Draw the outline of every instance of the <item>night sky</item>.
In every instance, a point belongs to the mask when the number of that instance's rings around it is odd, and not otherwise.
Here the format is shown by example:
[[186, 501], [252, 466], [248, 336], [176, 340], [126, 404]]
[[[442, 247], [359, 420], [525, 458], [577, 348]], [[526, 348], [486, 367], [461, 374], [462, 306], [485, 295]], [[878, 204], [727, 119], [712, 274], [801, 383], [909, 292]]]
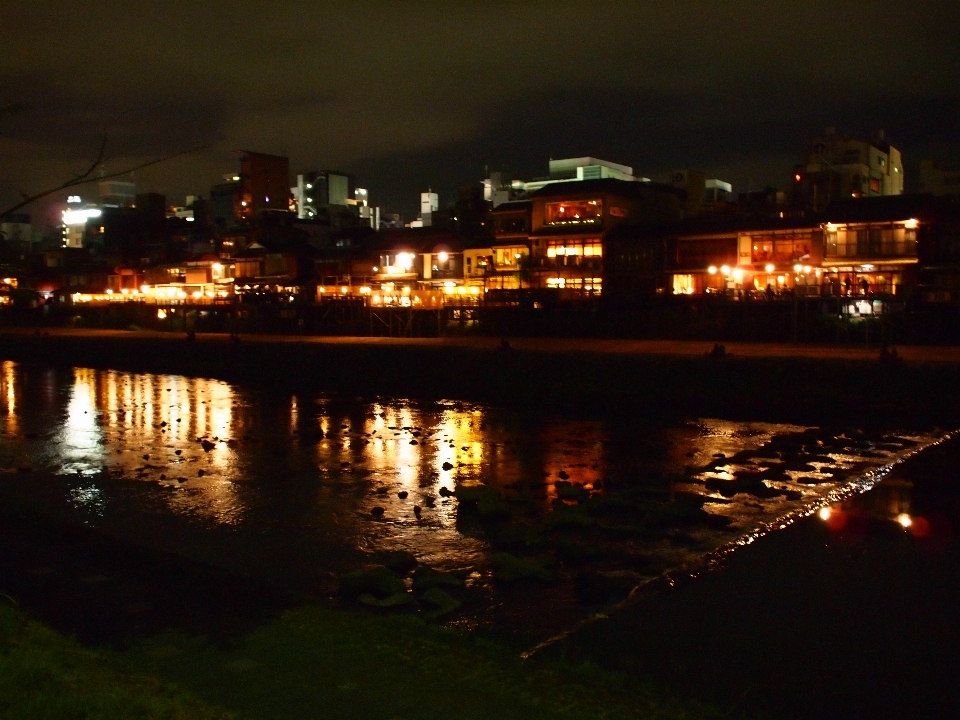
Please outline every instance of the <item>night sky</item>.
[[[236, 151], [244, 149], [290, 155], [292, 174], [318, 168], [351, 171], [385, 210], [414, 214], [419, 192], [431, 186], [447, 204], [458, 186], [480, 181], [487, 166], [523, 180], [545, 175], [549, 157], [591, 155], [633, 166], [637, 173], [652, 177], [675, 168], [694, 167], [734, 183], [736, 191], [784, 183], [806, 139], [833, 125], [841, 132], [867, 136], [882, 127], [905, 154], [908, 191], [917, 185], [916, 165], [924, 158], [956, 158], [960, 139], [960, 1], [830, 2], [557, 2], [498, 3], [148, 2], [7, 2], [0, 11], [0, 106], [16, 110], [0, 114], [0, 206], [65, 179], [92, 160], [103, 132], [109, 137], [107, 171], [194, 146], [210, 147], [137, 174], [138, 191], [161, 191], [179, 205], [186, 193], [208, 194], [210, 185], [238, 167]], [[95, 186], [86, 186], [84, 198], [95, 199]]]

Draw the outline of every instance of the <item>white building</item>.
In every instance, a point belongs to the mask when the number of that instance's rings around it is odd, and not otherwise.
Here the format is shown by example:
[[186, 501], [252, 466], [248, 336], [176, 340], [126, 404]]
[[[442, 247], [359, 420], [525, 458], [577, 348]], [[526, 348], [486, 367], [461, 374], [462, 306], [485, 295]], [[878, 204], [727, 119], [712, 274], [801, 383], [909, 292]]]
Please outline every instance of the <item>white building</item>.
[[99, 218], [102, 214], [102, 210], [93, 204], [82, 208], [75, 206], [69, 206], [62, 214], [63, 236], [64, 240], [63, 247], [78, 249], [83, 247], [87, 222], [92, 219]]
[[513, 180], [508, 183], [503, 178], [502, 173], [491, 173], [490, 178], [483, 181], [484, 189], [484, 199], [492, 203], [494, 208], [505, 202], [524, 198], [527, 194], [554, 183], [591, 180], [607, 178], [635, 182], [650, 182], [650, 178], [635, 176], [632, 167], [588, 156], [573, 158], [549, 160], [549, 176], [531, 181]]
[[[432, 215], [439, 210], [439, 198], [438, 194], [431, 191], [420, 194], [420, 216], [421, 224], [418, 226], [428, 227], [432, 225]], [[416, 226], [411, 223], [411, 228]]]

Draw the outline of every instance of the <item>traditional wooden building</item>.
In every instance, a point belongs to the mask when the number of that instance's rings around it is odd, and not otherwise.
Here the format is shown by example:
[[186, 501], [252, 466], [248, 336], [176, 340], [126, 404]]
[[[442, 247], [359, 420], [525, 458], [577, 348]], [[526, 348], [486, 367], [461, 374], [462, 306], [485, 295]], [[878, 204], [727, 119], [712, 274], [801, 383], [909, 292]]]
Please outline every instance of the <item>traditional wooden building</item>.
[[603, 289], [605, 237], [620, 224], [630, 223], [638, 226], [680, 220], [684, 192], [671, 187], [654, 183], [603, 178], [604, 179], [554, 183], [546, 186], [531, 194], [531, 259], [528, 272], [530, 288], [563, 288], [582, 295], [599, 295]]

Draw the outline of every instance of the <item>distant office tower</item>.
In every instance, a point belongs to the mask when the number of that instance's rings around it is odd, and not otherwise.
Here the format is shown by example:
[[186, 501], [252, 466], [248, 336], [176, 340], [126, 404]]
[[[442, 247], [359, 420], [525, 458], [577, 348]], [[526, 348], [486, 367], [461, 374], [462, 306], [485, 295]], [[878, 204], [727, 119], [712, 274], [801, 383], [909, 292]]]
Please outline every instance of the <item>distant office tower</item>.
[[286, 212], [291, 209], [291, 199], [289, 179], [289, 161], [288, 157], [249, 152], [244, 152], [240, 157], [241, 167], [239, 178], [239, 206], [234, 215], [246, 220], [264, 211], [281, 211]]
[[422, 226], [427, 227], [432, 225], [432, 220], [433, 214], [439, 210], [439, 198], [438, 194], [431, 191], [420, 194], [420, 218], [422, 222]]
[[354, 204], [354, 179], [352, 175], [335, 171], [312, 171], [297, 176], [297, 185], [291, 190], [296, 202], [298, 218], [302, 219], [316, 217], [320, 212], [320, 208], [332, 205], [345, 206]]
[[369, 195], [367, 190], [363, 188], [356, 188], [354, 191], [354, 203], [358, 209], [361, 224], [368, 225], [375, 230], [379, 230], [380, 224], [380, 207], [369, 206]]
[[132, 207], [135, 205], [136, 193], [136, 187], [135, 183], [112, 180], [98, 182], [100, 205], [112, 207]]
[[828, 128], [824, 135], [808, 142], [802, 164], [796, 167], [792, 178], [794, 202], [809, 211], [819, 212], [841, 198], [898, 195], [903, 194], [904, 178], [901, 152], [888, 142], [882, 130], [870, 141], [838, 136], [833, 128]]

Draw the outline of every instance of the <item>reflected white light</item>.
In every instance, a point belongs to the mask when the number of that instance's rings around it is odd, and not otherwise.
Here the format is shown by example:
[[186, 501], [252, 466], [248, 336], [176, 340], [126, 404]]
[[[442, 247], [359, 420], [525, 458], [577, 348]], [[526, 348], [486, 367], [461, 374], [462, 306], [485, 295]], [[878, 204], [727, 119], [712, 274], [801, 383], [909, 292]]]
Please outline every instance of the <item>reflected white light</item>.
[[832, 513], [830, 507], [824, 506], [819, 511], [819, 516], [822, 520], [826, 521], [831, 517]]
[[96, 380], [96, 371], [78, 368], [74, 372], [74, 382], [67, 408], [67, 418], [63, 430], [63, 454], [68, 466], [72, 465], [77, 470], [89, 469], [91, 463], [102, 451], [102, 433], [98, 425], [95, 400]]

